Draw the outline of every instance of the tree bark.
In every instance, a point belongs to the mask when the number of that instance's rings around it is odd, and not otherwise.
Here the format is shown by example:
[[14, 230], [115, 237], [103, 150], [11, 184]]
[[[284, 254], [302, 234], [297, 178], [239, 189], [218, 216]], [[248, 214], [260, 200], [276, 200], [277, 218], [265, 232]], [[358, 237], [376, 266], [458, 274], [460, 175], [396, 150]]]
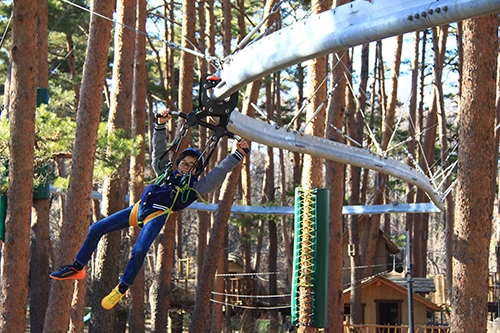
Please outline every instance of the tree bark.
[[[409, 114], [408, 135], [411, 139], [408, 143], [408, 158], [407, 165], [413, 166], [416, 159], [417, 125], [417, 108], [418, 86], [419, 64], [419, 56], [420, 54], [419, 49], [421, 32], [414, 32], [414, 54], [411, 67], [412, 76], [411, 85], [411, 92], [409, 104]], [[409, 240], [411, 245], [412, 242], [414, 219], [414, 214], [408, 213], [405, 218], [405, 222], [406, 228], [409, 232], [410, 239]], [[414, 185], [407, 183], [407, 203], [414, 203], [416, 191]]]
[[[268, 260], [268, 266], [267, 271], [272, 275], [268, 275], [269, 283], [268, 295], [278, 295], [277, 281], [277, 277], [275, 273], [277, 269], [278, 235], [276, 222], [274, 216], [268, 216], [267, 221], [269, 245], [268, 249], [269, 253]], [[268, 146], [266, 152], [266, 164], [264, 178], [262, 203], [276, 203], [275, 186], [275, 156], [273, 147]], [[273, 74], [273, 80], [269, 82], [269, 90], [266, 83], [266, 109], [268, 119], [275, 119], [276, 117], [273, 106], [280, 103], [275, 99], [276, 95], [274, 92], [279, 89], [279, 81], [277, 82]], [[270, 332], [278, 332], [279, 322], [277, 310], [269, 309], [270, 323]], [[271, 308], [277, 306], [276, 298], [270, 298], [269, 303]]]
[[[145, 36], [140, 33], [135, 33], [135, 50], [134, 73], [132, 97], [131, 127], [133, 137], [142, 137], [139, 154], [130, 158], [130, 178], [129, 189], [130, 197], [129, 204], [133, 204], [138, 201], [144, 188], [145, 152], [145, 136], [146, 125], [145, 121], [147, 113], [146, 105], [148, 78], [146, 68], [146, 49]], [[145, 325], [144, 311], [145, 307], [144, 303], [145, 299], [145, 287], [144, 268], [136, 277], [134, 284], [129, 291], [129, 328], [131, 332], [143, 332]], [[145, 31], [147, 8], [145, 0], [137, 0], [137, 12], [136, 29], [140, 31]], [[129, 231], [131, 245], [134, 244], [137, 239], [140, 230], [132, 227]]]
[[483, 17], [464, 21], [464, 52], [463, 87], [459, 120], [459, 149], [457, 179], [457, 211], [455, 223], [456, 238], [454, 247], [452, 309], [450, 324], [451, 331], [473, 333], [486, 332], [488, 280], [488, 256], [491, 231], [493, 206], [495, 193], [497, 147], [495, 143], [494, 127], [495, 123], [495, 82], [498, 41], [497, 36], [497, 15], [489, 15]]
[[222, 27], [222, 44], [224, 56], [231, 54], [232, 27], [232, 12], [231, 14], [232, 5], [230, 0], [224, 0], [220, 1], [222, 9], [223, 14]]
[[[345, 164], [330, 161], [326, 161], [325, 186], [330, 192], [329, 230], [328, 263], [328, 317], [325, 332], [339, 332], [343, 330], [343, 324], [344, 302], [342, 295], [343, 288], [342, 283], [342, 278], [343, 258], [337, 254], [342, 252], [343, 218], [342, 211], [344, 200], [345, 187], [344, 183], [345, 175]], [[334, 129], [343, 129], [347, 104], [346, 89], [349, 89], [346, 82], [349, 74], [344, 72], [344, 68], [350, 68], [350, 62], [348, 50], [332, 55], [331, 69], [331, 78], [332, 86], [336, 85], [328, 104], [327, 113], [327, 123], [333, 125], [326, 127], [325, 138], [334, 141], [344, 143], [344, 138]], [[336, 7], [343, 4], [347, 1], [335, 1], [334, 6]]]
[[[359, 216], [353, 215], [349, 217], [348, 227], [349, 231], [349, 246], [353, 250], [350, 254], [350, 282], [351, 286], [350, 301], [350, 324], [362, 324], [362, 306], [361, 302], [362, 294], [361, 285], [362, 271], [359, 267], [361, 264], [358, 224]], [[364, 120], [363, 116], [366, 106], [366, 90], [368, 81], [369, 45], [365, 44], [362, 49], [360, 83], [358, 95], [358, 103], [357, 110], [348, 106], [346, 112], [347, 131], [349, 136], [355, 140], [355, 144], [349, 139], [348, 145], [363, 145], [363, 136]], [[349, 205], [356, 205], [361, 203], [361, 168], [350, 165], [347, 166], [348, 180]], [[345, 267], [345, 262], [342, 266]], [[348, 97], [352, 99], [352, 96]]]
[[217, 210], [214, 223], [210, 235], [210, 239], [207, 250], [199, 283], [197, 287], [195, 304], [192, 313], [191, 322], [189, 328], [189, 333], [198, 333], [205, 332], [205, 328], [208, 327], [208, 319], [210, 300], [212, 287], [217, 266], [218, 254], [222, 249], [223, 243], [222, 241], [225, 230], [226, 231], [232, 203], [236, 190], [241, 171], [241, 162], [230, 174], [224, 183], [221, 192], [218, 210]]
[[[94, 166], [94, 160], [98, 126], [102, 101], [102, 87], [105, 81], [106, 68], [111, 30], [111, 23], [93, 14], [91, 21], [88, 46], [83, 75], [81, 94], [81, 101], [78, 107], [76, 136], [73, 151], [73, 159], [70, 183], [65, 208], [65, 220], [61, 229], [60, 242], [55, 263], [55, 267], [72, 262], [77, 251], [84, 239], [89, 224], [92, 183], [92, 173]], [[49, 297], [49, 305], [44, 326], [44, 332], [61, 333], [66, 333], [67, 328], [73, 289], [73, 284], [68, 282], [51, 283], [51, 289]], [[114, 3], [106, 0], [94, 0], [92, 10], [107, 17], [111, 17], [114, 9]]]
[[[115, 26], [114, 58], [113, 75], [113, 86], [108, 123], [108, 136], [119, 129], [124, 130], [130, 128], [131, 120], [132, 90], [134, 67], [135, 32], [125, 26], [135, 26], [136, 0], [118, 0], [117, 5], [117, 20], [122, 23]], [[113, 332], [118, 316], [119, 306], [109, 311], [102, 310], [101, 300], [117, 285], [121, 259], [119, 255], [121, 244], [121, 232], [114, 232], [104, 236], [99, 243], [97, 251], [97, 256], [92, 297], [92, 312], [90, 332]], [[128, 158], [120, 167], [117, 174], [105, 179], [103, 186], [103, 198], [101, 208], [103, 215], [108, 216], [127, 207], [125, 200], [128, 191], [129, 167], [130, 167]]]
[[[33, 199], [31, 240], [30, 249], [31, 256], [30, 265], [30, 286], [29, 290], [30, 306], [30, 332], [36, 333], [42, 332], [44, 324], [44, 320], [47, 307], [49, 291], [49, 278], [47, 274], [47, 267], [50, 267], [49, 262], [49, 246], [50, 242], [49, 231], [49, 218], [50, 202], [49, 198]], [[47, 0], [38, 2], [37, 13], [37, 39], [38, 75], [37, 80], [38, 84], [37, 88], [48, 89], [48, 15]], [[37, 99], [37, 108], [43, 102]]]
[[[225, 293], [225, 282], [226, 278], [225, 276], [228, 272], [227, 268], [228, 260], [228, 255], [227, 250], [228, 244], [227, 229], [224, 234], [223, 241], [224, 246], [223, 247], [218, 255], [217, 274], [220, 275], [215, 277], [214, 290], [217, 294], [213, 295], [213, 299], [217, 302], [213, 302], [211, 306], [212, 310], [211, 315], [211, 323], [210, 332], [214, 333], [225, 332], [228, 330], [224, 326], [223, 305], [225, 302], [225, 295], [220, 295]], [[226, 307], [227, 310], [230, 307]]]
[[30, 1], [16, 1], [13, 8], [12, 23], [12, 45], [11, 49], [12, 69], [12, 78], [10, 96], [10, 131], [11, 135], [9, 143], [10, 156], [9, 167], [9, 182], [7, 215], [5, 223], [6, 232], [4, 245], [2, 251], [2, 279], [0, 299], [0, 303], [3, 310], [0, 319], [0, 332], [25, 332], [25, 321], [18, 318], [25, 318], [28, 295], [29, 271], [29, 255], [30, 229], [34, 169], [33, 165], [35, 132], [36, 87], [37, 77], [36, 54], [36, 6]]
[[173, 267], [174, 253], [175, 226], [180, 215], [176, 213], [170, 215], [162, 231], [158, 237], [157, 258], [154, 275], [153, 283], [150, 289], [151, 317], [151, 327], [153, 332], [160, 333], [166, 332], [168, 325], [168, 318], [171, 299], [171, 288], [172, 290], [171, 272]]
[[[305, 129], [305, 134], [323, 137], [325, 134], [325, 125], [326, 109], [324, 103], [326, 97], [327, 87], [324, 83], [327, 73], [327, 57], [324, 56], [311, 60], [308, 66], [309, 79], [308, 90], [310, 101], [311, 102], [306, 112], [306, 121], [312, 120]], [[322, 159], [308, 155], [304, 156], [301, 184], [304, 190], [309, 190], [323, 186], [323, 163]], [[312, 316], [311, 309], [304, 311], [299, 310], [299, 326], [296, 328], [298, 333], [316, 332], [317, 330], [313, 328], [311, 320]], [[311, 298], [312, 292], [312, 287], [303, 287], [299, 288], [300, 301], [298, 305], [299, 309], [306, 309], [310, 306], [307, 305]], [[326, 10], [331, 6], [331, 1], [322, 2], [313, 0], [311, 6], [316, 14]], [[299, 280], [310, 278], [302, 275], [309, 273], [303, 272], [299, 278]], [[317, 110], [316, 119], [311, 119]], [[310, 229], [310, 226], [303, 225], [305, 229]], [[301, 258], [301, 260], [310, 260], [310, 258]]]

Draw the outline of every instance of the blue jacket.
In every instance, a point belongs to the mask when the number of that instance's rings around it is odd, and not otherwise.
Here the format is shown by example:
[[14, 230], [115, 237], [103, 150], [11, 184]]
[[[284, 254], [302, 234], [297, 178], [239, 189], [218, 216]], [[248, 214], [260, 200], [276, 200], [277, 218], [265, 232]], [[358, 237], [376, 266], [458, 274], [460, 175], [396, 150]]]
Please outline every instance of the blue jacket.
[[[146, 187], [140, 197], [139, 210], [139, 221], [143, 220], [150, 214], [159, 210], [166, 210], [170, 208], [174, 211], [177, 211], [187, 207], [198, 198], [198, 193], [201, 195], [209, 193], [219, 187], [225, 179], [227, 174], [234, 169], [242, 158], [241, 154], [234, 153], [229, 155], [206, 175], [199, 180], [195, 177], [183, 180], [183, 175], [176, 171], [170, 178], [170, 179], [162, 184], [152, 184]], [[157, 176], [161, 174], [169, 161], [167, 156], [162, 160], [159, 158], [167, 151], [166, 129], [164, 124], [155, 124], [155, 129], [153, 133], [153, 139], [152, 166]], [[185, 186], [181, 186], [182, 189], [175, 199], [177, 189], [182, 181], [190, 183]]]
[[[139, 221], [143, 220], [150, 214], [158, 210], [163, 210], [172, 209], [173, 211], [177, 211], [187, 207], [198, 198], [197, 192], [193, 187], [198, 180], [194, 177], [189, 180], [185, 178], [183, 180], [183, 175], [176, 171], [172, 175], [168, 181], [162, 184], [152, 184], [147, 186], [140, 196], [139, 211]], [[181, 182], [189, 182], [189, 184], [181, 185]], [[176, 193], [178, 189], [180, 193]]]

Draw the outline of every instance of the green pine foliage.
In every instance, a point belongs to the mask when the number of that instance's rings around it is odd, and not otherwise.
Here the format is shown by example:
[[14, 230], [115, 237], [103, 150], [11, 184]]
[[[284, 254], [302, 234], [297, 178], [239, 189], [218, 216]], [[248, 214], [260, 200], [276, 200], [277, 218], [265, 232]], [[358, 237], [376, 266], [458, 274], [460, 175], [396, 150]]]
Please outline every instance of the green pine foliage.
[[127, 161], [130, 156], [137, 155], [139, 152], [139, 148], [142, 141], [142, 136], [131, 137], [131, 133], [122, 129], [116, 129], [111, 135], [107, 130], [107, 124], [101, 123], [99, 127], [99, 137], [97, 142], [96, 155], [96, 163], [94, 169], [94, 181], [97, 183], [101, 183], [105, 178], [117, 176], [122, 164]]
[[[72, 150], [76, 129], [76, 123], [70, 116], [60, 116], [53, 112], [50, 106], [43, 105], [37, 109], [36, 122], [35, 153], [35, 179], [34, 186], [43, 183], [49, 174], [57, 189], [65, 190], [69, 182], [69, 178], [56, 177], [54, 167], [57, 156], [71, 157]], [[94, 179], [95, 183], [101, 183], [104, 178], [116, 176], [121, 165], [132, 155], [138, 153], [142, 137], [131, 138], [130, 133], [122, 130], [118, 130], [111, 134], [107, 134], [106, 123], [100, 123], [99, 136], [96, 151], [96, 159], [94, 173]], [[0, 125], [0, 175], [5, 175], [0, 178], [0, 192], [5, 194], [8, 184], [6, 177], [9, 157], [10, 124], [8, 120], [1, 120]]]

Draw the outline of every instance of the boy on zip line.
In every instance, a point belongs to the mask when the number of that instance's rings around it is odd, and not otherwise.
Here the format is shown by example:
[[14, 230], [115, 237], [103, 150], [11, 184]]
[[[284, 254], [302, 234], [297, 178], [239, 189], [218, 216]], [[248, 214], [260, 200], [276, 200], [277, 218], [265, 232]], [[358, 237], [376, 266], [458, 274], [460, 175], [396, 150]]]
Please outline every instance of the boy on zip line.
[[75, 258], [75, 262], [71, 264], [62, 266], [60, 270], [50, 274], [51, 278], [57, 280], [77, 280], [84, 279], [86, 274], [85, 267], [96, 249], [99, 241], [105, 234], [132, 226], [141, 228], [137, 241], [133, 246], [131, 255], [119, 284], [102, 300], [101, 304], [104, 309], [110, 310], [121, 300], [126, 292], [133, 283], [143, 264], [146, 255], [151, 245], [157, 237], [171, 212], [180, 210], [188, 206], [200, 196], [209, 193], [220, 186], [229, 172], [233, 170], [244, 157], [249, 148], [249, 144], [242, 138], [236, 145], [236, 149], [204, 177], [200, 179], [195, 175], [204, 165], [202, 153], [194, 148], [188, 148], [181, 152], [173, 165], [177, 168], [169, 175], [164, 175], [164, 171], [169, 163], [168, 157], [164, 159], [167, 151], [167, 137], [166, 124], [172, 117], [169, 109], [160, 112], [156, 121], [153, 136], [152, 166], [158, 178], [155, 184], [148, 185], [142, 193], [139, 202], [134, 205], [113, 214], [91, 225], [85, 240]]

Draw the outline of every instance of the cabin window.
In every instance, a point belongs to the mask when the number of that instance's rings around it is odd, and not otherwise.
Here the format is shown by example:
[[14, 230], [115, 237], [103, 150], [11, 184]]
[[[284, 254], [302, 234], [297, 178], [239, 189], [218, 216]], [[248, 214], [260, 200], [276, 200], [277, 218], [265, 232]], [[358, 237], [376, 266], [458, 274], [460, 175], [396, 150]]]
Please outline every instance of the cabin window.
[[[401, 325], [402, 301], [394, 300], [380, 300], [376, 301], [377, 321], [377, 325], [384, 326], [397, 326]], [[383, 328], [379, 331], [382, 333], [400, 333], [400, 329], [395, 327], [389, 327], [387, 328]]]

